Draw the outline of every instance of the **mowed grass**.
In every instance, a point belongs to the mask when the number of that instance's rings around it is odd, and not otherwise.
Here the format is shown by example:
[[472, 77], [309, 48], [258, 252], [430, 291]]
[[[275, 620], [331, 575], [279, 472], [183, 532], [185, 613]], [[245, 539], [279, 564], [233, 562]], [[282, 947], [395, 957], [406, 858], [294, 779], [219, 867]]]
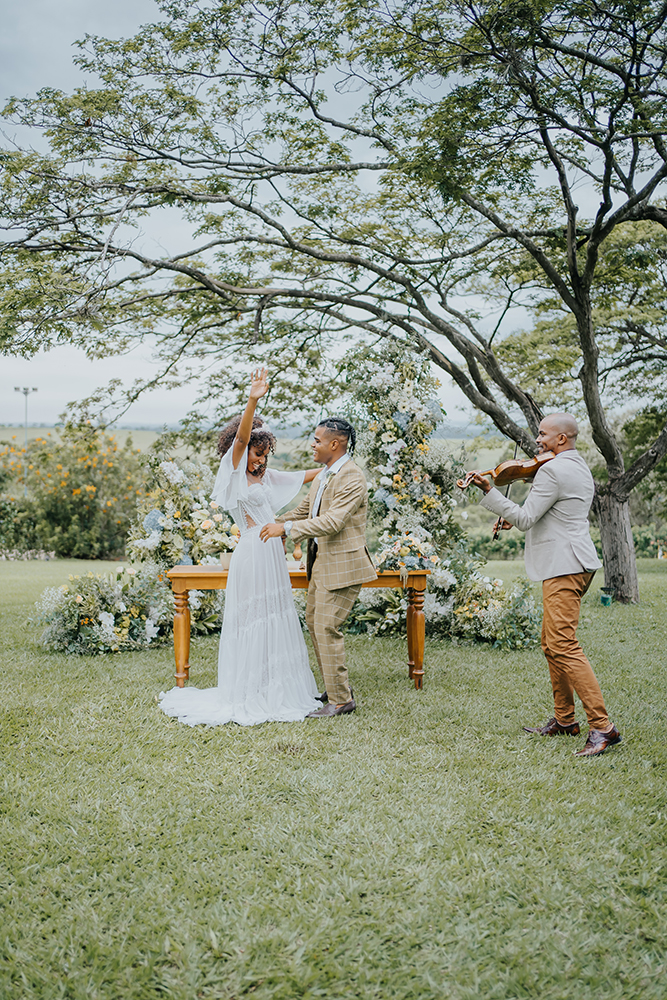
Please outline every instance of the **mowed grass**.
[[[542, 740], [522, 733], [521, 724], [541, 722], [552, 713], [546, 667], [540, 652], [502, 653], [486, 648], [427, 643], [425, 689], [418, 694], [407, 681], [402, 641], [348, 638], [350, 668], [360, 708], [354, 716], [295, 724], [189, 729], [160, 713], [157, 692], [172, 685], [173, 659], [168, 647], [139, 654], [77, 658], [43, 652], [26, 620], [41, 589], [101, 563], [1, 563], [3, 684], [2, 923], [0, 929], [0, 998], [152, 999], [163, 998], [391, 998], [631, 1000], [667, 997], [667, 742], [665, 728], [667, 697], [667, 563], [641, 563], [642, 605], [600, 607], [598, 583], [585, 600], [580, 633], [625, 742], [599, 759], [578, 761], [571, 753], [584, 738]], [[217, 640], [194, 641], [192, 684], [214, 685]], [[507, 580], [523, 571], [520, 564], [490, 564], [488, 571]]]

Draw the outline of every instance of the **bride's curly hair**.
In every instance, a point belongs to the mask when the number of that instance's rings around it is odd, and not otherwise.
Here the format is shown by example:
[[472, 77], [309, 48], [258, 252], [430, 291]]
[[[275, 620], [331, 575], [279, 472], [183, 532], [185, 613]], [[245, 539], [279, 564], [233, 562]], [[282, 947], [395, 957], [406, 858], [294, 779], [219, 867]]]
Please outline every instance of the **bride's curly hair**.
[[[261, 454], [275, 453], [276, 439], [273, 434], [259, 417], [255, 415], [248, 447], [253, 446]], [[222, 430], [218, 439], [217, 450], [220, 457], [224, 456], [233, 443], [242, 419], [242, 413], [228, 421], [228, 423]], [[257, 474], [260, 479], [266, 469], [266, 463]]]

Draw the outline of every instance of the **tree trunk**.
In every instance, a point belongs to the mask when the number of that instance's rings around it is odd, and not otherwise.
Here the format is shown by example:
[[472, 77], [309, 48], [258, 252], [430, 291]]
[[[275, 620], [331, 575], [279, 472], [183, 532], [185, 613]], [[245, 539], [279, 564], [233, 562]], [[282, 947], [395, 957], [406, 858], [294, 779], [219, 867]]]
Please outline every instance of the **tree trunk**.
[[593, 510], [597, 517], [600, 530], [605, 586], [613, 589], [615, 599], [625, 603], [638, 603], [639, 593], [635, 552], [629, 510], [629, 500], [621, 501], [603, 486], [597, 490], [593, 505]]

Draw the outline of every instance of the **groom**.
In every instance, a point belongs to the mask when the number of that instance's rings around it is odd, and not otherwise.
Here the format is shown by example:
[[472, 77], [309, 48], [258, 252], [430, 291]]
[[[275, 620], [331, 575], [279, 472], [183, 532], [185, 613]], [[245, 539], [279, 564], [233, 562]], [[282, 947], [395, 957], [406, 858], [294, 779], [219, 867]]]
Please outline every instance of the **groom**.
[[312, 449], [315, 462], [325, 466], [313, 482], [309, 495], [293, 510], [279, 517], [278, 522], [265, 525], [260, 532], [261, 539], [289, 536], [296, 542], [308, 539], [307, 570], [309, 584], [306, 611], [306, 620], [326, 687], [321, 708], [311, 713], [310, 717], [334, 716], [354, 712], [356, 707], [348, 680], [342, 626], [354, 605], [362, 583], [376, 579], [376, 573], [365, 543], [365, 534], [368, 500], [365, 476], [352, 459], [356, 437], [354, 428], [343, 418], [327, 418], [316, 427]]

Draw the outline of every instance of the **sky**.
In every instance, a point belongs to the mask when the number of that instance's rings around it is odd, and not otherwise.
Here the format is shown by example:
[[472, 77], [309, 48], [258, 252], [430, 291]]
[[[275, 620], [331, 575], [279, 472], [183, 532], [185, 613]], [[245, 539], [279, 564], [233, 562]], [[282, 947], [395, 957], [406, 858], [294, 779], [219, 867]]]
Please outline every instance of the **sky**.
[[[0, 34], [0, 102], [10, 96], [31, 96], [43, 86], [71, 90], [85, 81], [72, 60], [77, 51], [72, 44], [89, 33], [112, 37], [131, 36], [142, 24], [160, 19], [159, 11], [152, 0], [56, 0], [0, 0], [2, 27]], [[153, 369], [147, 348], [135, 351], [129, 356], [90, 362], [82, 352], [70, 346], [64, 345], [30, 359], [0, 356], [0, 425], [22, 423], [24, 418], [24, 397], [16, 388], [37, 388], [28, 399], [28, 420], [30, 424], [50, 425], [57, 421], [70, 402], [87, 397], [94, 389], [115, 377], [131, 380], [152, 375]], [[142, 397], [120, 421], [123, 426], [152, 426], [173, 425], [192, 408], [196, 394], [195, 386], [186, 385], [171, 391], [160, 389]], [[443, 386], [441, 398], [452, 420], [465, 422], [468, 408], [462, 395], [455, 387]], [[6, 137], [25, 144], [27, 138], [3, 124]]]

